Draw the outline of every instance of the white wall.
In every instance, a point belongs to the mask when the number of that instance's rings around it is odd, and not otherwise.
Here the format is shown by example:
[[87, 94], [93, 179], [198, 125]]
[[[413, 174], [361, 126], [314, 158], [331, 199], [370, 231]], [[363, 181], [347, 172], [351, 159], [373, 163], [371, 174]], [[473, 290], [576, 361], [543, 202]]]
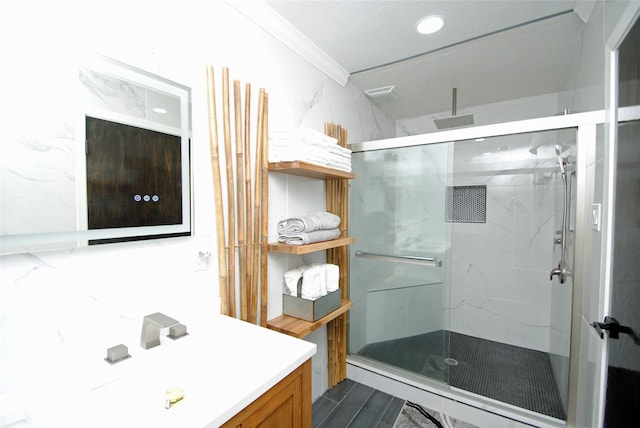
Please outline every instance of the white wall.
[[[14, 64], [25, 70], [21, 77], [2, 84], [29, 87], [35, 79], [54, 88], [58, 81], [46, 71], [52, 63], [73, 73], [76, 54], [96, 52], [159, 75], [192, 88], [193, 143], [192, 155], [195, 237], [169, 239], [1, 257], [0, 314], [0, 373], [0, 415], [29, 405], [23, 399], [30, 388], [50, 387], [56, 379], [78, 377], [86, 359], [104, 358], [107, 347], [120, 343], [128, 345], [131, 353], [142, 352], [138, 345], [142, 316], [159, 310], [193, 327], [219, 312], [213, 197], [207, 117], [205, 65], [214, 65], [219, 92], [222, 66], [229, 66], [231, 78], [251, 83], [255, 102], [260, 86], [269, 92], [270, 130], [304, 126], [322, 131], [325, 120], [339, 123], [349, 130], [349, 142], [392, 137], [396, 126], [353, 86], [341, 87], [223, 2], [159, 1], [124, 1], [46, 2], [2, 1], [2, 64]], [[270, 223], [312, 206], [321, 207], [324, 200], [321, 184], [296, 178], [272, 177]], [[288, 264], [296, 263], [275, 257], [270, 262], [271, 276], [269, 318], [280, 314], [281, 274]], [[310, 338], [319, 344], [319, 356], [314, 359], [314, 398], [326, 390], [326, 352], [322, 330]], [[77, 370], [72, 373], [45, 373], [46, 362], [54, 354], [71, 358]], [[205, 271], [194, 271], [198, 250], [203, 246], [211, 246], [212, 253]], [[3, 113], [12, 108], [13, 101], [2, 96]], [[28, 102], [41, 106], [37, 93], [29, 93]], [[293, 187], [302, 187], [302, 196], [287, 197]], [[32, 116], [33, 123], [44, 119]]]

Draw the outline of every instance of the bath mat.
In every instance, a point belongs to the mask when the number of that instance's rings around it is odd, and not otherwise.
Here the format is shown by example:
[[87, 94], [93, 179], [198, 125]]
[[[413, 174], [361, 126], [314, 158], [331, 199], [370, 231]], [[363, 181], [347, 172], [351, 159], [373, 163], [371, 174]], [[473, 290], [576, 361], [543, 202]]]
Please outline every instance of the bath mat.
[[406, 401], [392, 428], [478, 428], [477, 426], [452, 418], [449, 416], [423, 407], [411, 402]]

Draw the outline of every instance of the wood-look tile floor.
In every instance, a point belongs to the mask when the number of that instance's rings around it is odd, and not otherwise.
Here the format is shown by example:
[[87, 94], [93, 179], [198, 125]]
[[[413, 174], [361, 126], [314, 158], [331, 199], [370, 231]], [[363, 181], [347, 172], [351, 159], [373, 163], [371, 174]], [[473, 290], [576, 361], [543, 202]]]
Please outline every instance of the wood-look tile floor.
[[392, 428], [404, 405], [405, 401], [351, 380], [346, 379], [326, 392], [313, 403], [313, 428]]

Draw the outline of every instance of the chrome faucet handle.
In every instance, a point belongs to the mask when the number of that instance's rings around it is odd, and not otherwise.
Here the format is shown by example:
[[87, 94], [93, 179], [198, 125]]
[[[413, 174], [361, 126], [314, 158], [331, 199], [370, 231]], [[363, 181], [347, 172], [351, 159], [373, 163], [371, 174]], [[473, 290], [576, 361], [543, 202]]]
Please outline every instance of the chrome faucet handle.
[[179, 323], [179, 321], [172, 318], [159, 312], [148, 315], [146, 315], [143, 319], [140, 344], [143, 349], [149, 349], [154, 347], [160, 345], [160, 329], [170, 327]]

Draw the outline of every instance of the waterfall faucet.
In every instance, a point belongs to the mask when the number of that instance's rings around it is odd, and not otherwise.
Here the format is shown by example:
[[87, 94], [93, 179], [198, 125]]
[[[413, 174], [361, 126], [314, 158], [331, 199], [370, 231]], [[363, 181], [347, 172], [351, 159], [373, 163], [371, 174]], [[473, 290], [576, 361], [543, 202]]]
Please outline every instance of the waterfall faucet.
[[149, 349], [154, 347], [160, 345], [160, 329], [170, 327], [180, 323], [176, 320], [159, 312], [153, 314], [147, 315], [143, 318], [141, 337], [140, 344], [143, 349]]

